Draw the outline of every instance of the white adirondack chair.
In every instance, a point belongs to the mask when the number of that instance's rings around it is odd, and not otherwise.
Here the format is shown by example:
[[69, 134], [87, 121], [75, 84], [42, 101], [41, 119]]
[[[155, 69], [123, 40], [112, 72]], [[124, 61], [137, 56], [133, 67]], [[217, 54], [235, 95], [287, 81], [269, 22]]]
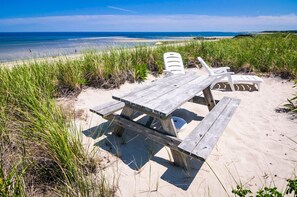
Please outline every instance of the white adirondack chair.
[[163, 57], [165, 66], [165, 74], [185, 74], [184, 66], [181, 55], [179, 53], [173, 52], [166, 52], [168, 53], [164, 53]]
[[257, 85], [258, 90], [260, 90], [260, 83], [264, 82], [263, 81], [262, 79], [257, 76], [253, 75], [234, 75], [234, 72], [228, 72], [229, 67], [212, 68], [206, 64], [204, 60], [200, 57], [197, 57], [198, 60], [202, 65], [208, 71], [209, 75], [218, 77], [217, 78], [212, 84], [211, 87], [212, 89], [214, 85], [220, 82], [225, 82], [229, 83], [232, 90], [233, 91], [235, 91], [234, 84], [245, 83], [251, 83], [255, 85]]

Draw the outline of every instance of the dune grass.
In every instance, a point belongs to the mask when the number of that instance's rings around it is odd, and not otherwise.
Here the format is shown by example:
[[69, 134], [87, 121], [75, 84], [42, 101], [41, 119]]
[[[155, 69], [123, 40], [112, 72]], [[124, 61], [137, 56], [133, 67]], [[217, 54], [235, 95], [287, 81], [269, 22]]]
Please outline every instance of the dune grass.
[[[52, 192], [59, 195], [74, 196], [88, 196], [92, 193], [99, 193], [99, 188], [93, 187], [94, 182], [88, 178], [88, 174], [95, 170], [95, 164], [85, 151], [83, 147], [77, 131], [71, 125], [70, 120], [65, 117], [62, 112], [56, 105], [53, 99], [57, 92], [57, 89], [63, 84], [62, 88], [75, 86], [81, 82], [73, 70], [68, 70], [71, 74], [64, 74], [65, 70], [69, 65], [60, 66], [59, 63], [54, 69], [50, 65], [45, 63], [39, 64], [34, 64], [15, 67], [11, 70], [4, 68], [0, 69], [0, 134], [1, 140], [0, 148], [1, 152], [0, 163], [0, 191], [3, 196], [25, 196], [40, 195], [46, 192]], [[108, 186], [104, 185], [106, 194], [113, 193], [108, 190]], [[60, 79], [62, 74], [63, 80]]]
[[50, 192], [60, 195], [77, 196], [101, 195], [106, 196], [113, 194], [113, 186], [109, 186], [102, 176], [100, 181], [94, 182], [89, 175], [97, 168], [93, 158], [86, 153], [82, 145], [79, 132], [71, 124], [71, 119], [65, 115], [55, 102], [55, 98], [62, 96], [76, 95], [86, 86], [101, 88], [117, 88], [126, 81], [132, 82], [144, 80], [149, 72], [156, 75], [163, 73], [163, 53], [173, 51], [181, 53], [186, 67], [190, 67], [198, 63], [196, 59], [199, 55], [214, 66], [229, 66], [235, 71], [245, 71], [273, 73], [286, 78], [297, 78], [297, 36], [292, 34], [273, 34], [271, 35], [258, 35], [252, 38], [226, 39], [214, 42], [207, 42], [195, 41], [178, 44], [160, 46], [156, 47], [140, 46], [130, 49], [113, 49], [99, 53], [95, 51], [88, 51], [79, 59], [68, 59], [64, 57], [57, 61], [45, 62], [34, 62], [16, 66], [12, 68], [0, 68], [0, 191], [3, 196], [28, 196]]
[[270, 34], [266, 35], [258, 35], [254, 37], [239, 38], [224, 40], [217, 42], [204, 42], [201, 49], [200, 54], [206, 58], [206, 59], [216, 65], [230, 65], [233, 70], [238, 71], [244, 68], [260, 72], [269, 72], [277, 74], [284, 78], [293, 77], [291, 78], [296, 78], [297, 74], [297, 35], [293, 34]]
[[268, 35], [257, 35], [253, 37], [249, 37], [230, 39], [224, 39], [213, 42], [206, 42], [196, 41], [186, 42], [182, 44], [173, 44], [153, 47], [145, 46], [140, 46], [130, 49], [123, 48], [121, 49], [112, 49], [98, 53], [95, 51], [90, 51], [85, 53], [80, 63], [83, 75], [84, 81], [86, 85], [104, 88], [113, 88], [118, 87], [127, 80], [131, 82], [145, 80], [148, 71], [156, 75], [163, 73], [163, 53], [170, 51], [179, 52], [182, 56], [186, 67], [190, 67], [200, 63], [197, 62], [197, 56], [200, 56], [207, 61], [214, 67], [223, 66], [229, 66], [234, 72], [246, 72], [267, 73], [279, 75], [283, 78], [297, 78], [297, 35], [291, 34], [270, 34]]

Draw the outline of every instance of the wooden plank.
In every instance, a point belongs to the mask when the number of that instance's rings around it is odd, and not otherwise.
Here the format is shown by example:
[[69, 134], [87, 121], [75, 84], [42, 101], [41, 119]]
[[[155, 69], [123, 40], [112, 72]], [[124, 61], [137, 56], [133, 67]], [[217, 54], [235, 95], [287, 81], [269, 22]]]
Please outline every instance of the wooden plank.
[[216, 104], [216, 103], [211, 92], [210, 87], [209, 85], [208, 87], [203, 90], [204, 97], [205, 101], [207, 104], [209, 111], [213, 109]]
[[163, 78], [155, 81], [152, 83], [148, 85], [135, 90], [126, 95], [120, 96], [114, 95], [115, 100], [116, 99], [119, 97], [122, 99], [130, 100], [131, 99], [138, 98], [138, 96], [142, 96], [148, 94], [146, 93], [152, 89], [154, 89], [157, 87], [164, 87], [172, 83], [172, 81], [183, 78], [188, 78], [186, 77], [191, 76], [195, 74], [194, 72], [190, 72], [183, 75], [179, 74], [175, 75], [171, 75], [168, 77]]
[[[188, 83], [198, 78], [197, 77], [196, 75], [192, 75], [194, 76], [189, 76], [174, 83], [168, 85], [162, 88], [156, 87], [156, 89], [150, 91], [148, 94], [141, 97], [132, 101], [134, 106], [135, 105], [136, 105], [140, 107], [146, 107], [146, 104], [153, 101], [158, 100], [162, 97], [173, 91], [178, 88], [184, 84]], [[125, 99], [122, 100], [125, 102]], [[153, 111], [153, 109], [150, 110]]]
[[157, 91], [171, 84], [176, 81], [185, 79], [191, 76], [195, 75], [195, 73], [194, 72], [190, 72], [183, 75], [178, 74], [176, 75], [172, 75], [156, 81], [149, 85], [143, 87], [137, 90], [130, 92], [130, 93], [123, 96], [114, 95], [112, 98], [128, 103], [129, 103], [137, 99], [148, 95], [152, 93], [151, 92]]
[[[137, 110], [142, 111], [148, 113], [154, 114], [158, 117], [160, 117], [161, 116], [157, 113], [153, 113], [155, 112], [150, 108], [143, 106], [143, 103], [137, 104], [137, 102], [146, 102], [151, 100], [151, 99], [155, 100], [164, 94], [173, 90], [177, 87], [173, 85], [174, 80], [178, 87], [179, 85], [189, 81], [194, 80], [199, 77], [197, 76], [195, 72], [190, 72], [185, 75], [175, 75], [175, 77], [168, 81], [166, 78], [159, 80], [160, 85], [153, 86], [148, 89], [143, 88], [143, 90], [131, 93], [129, 96], [120, 97], [116, 96], [113, 96], [113, 98], [121, 101], [129, 105]], [[166, 79], [168, 83], [168, 84], [162, 82]]]
[[134, 109], [136, 111], [146, 114], [155, 118], [164, 118], [163, 114], [159, 114], [155, 112], [152, 112], [152, 110], [147, 108], [141, 107], [140, 107], [136, 105], [124, 104], [128, 106], [129, 106], [129, 107]]
[[100, 114], [101, 113], [103, 117], [107, 116], [117, 111], [122, 109], [123, 108], [125, 104], [121, 102], [122, 103], [119, 103], [115, 105], [113, 105], [111, 106], [97, 111], [97, 114]]
[[[154, 86], [165, 86], [171, 83], [171, 81], [174, 81], [186, 76], [182, 75], [178, 74], [180, 75], [171, 75], [167, 77], [162, 78], [155, 81], [150, 84], [140, 88], [128, 93], [129, 94], [123, 95], [116, 95], [112, 96], [115, 97], [113, 98], [119, 100], [119, 98], [124, 99], [124, 98], [128, 100], [136, 97], [136, 98], [140, 95], [145, 95], [147, 91], [151, 91], [149, 90], [156, 87]], [[193, 73], [187, 73], [187, 75], [192, 75], [195, 73], [191, 72]]]
[[169, 93], [165, 96], [158, 99], [147, 104], [146, 103], [146, 107], [153, 109], [155, 113], [158, 113], [165, 117], [172, 113], [175, 110], [184, 103], [191, 99], [192, 98], [199, 92], [206, 88], [206, 87], [210, 85], [215, 78], [206, 76], [204, 77], [200, 77], [196, 80], [182, 86]]
[[191, 153], [197, 145], [202, 139], [209, 129], [213, 123], [222, 112], [225, 108], [226, 105], [230, 102], [231, 98], [227, 97], [222, 98], [220, 101], [211, 112], [206, 115], [206, 116], [198, 125], [183, 141], [179, 146], [181, 149], [189, 153]]
[[206, 159], [213, 149], [219, 138], [222, 134], [224, 130], [227, 126], [231, 118], [239, 104], [240, 101], [236, 99], [236, 101], [234, 98], [220, 115], [213, 125], [211, 127], [204, 137], [191, 153], [191, 155], [196, 155], [194, 156], [202, 158], [205, 160], [207, 160]]
[[199, 85], [200, 85], [209, 77], [207, 76], [200, 76], [202, 77], [197, 77], [193, 79], [195, 80], [186, 81], [186, 83], [180, 83], [182, 84], [175, 86], [173, 83], [173, 85], [175, 88], [167, 94], [165, 94], [161, 97], [148, 103], [146, 103], [146, 106], [151, 108], [153, 109], [159, 106], [160, 104], [160, 102], [165, 101], [165, 102], [170, 101], [175, 103], [175, 98], [183, 94], [191, 92], [195, 96], [199, 91], [198, 92], [194, 94], [193, 91], [196, 92], [197, 90], [195, 89], [199, 89]]
[[[165, 117], [167, 116], [178, 107], [189, 100], [193, 97], [213, 81], [216, 78], [207, 76], [200, 77], [193, 72], [191, 72], [185, 75], [175, 75], [180, 77], [175, 78], [171, 78], [171, 80], [166, 80], [168, 84], [162, 82], [167, 78], [163, 80], [159, 80], [159, 85], [151, 86], [147, 89], [143, 89], [139, 91], [133, 92], [127, 96], [121, 97], [113, 96], [113, 98], [124, 102], [137, 110], [143, 108], [142, 112], [143, 111], [150, 112], [157, 115], [159, 117]], [[165, 111], [167, 113], [163, 113], [162, 108], [166, 108]], [[175, 81], [175, 83], [171, 82]]]
[[[134, 112], [134, 110], [126, 105], [125, 105], [121, 113], [121, 116], [129, 119], [132, 115]], [[114, 129], [113, 133], [119, 136], [119, 137], [122, 136], [123, 133], [125, 128], [120, 126], [116, 126]]]
[[156, 130], [151, 128], [148, 128], [144, 126], [139, 123], [133, 121], [123, 117], [119, 115], [115, 115], [112, 121], [113, 121], [113, 123], [117, 124], [122, 127], [124, 127], [145, 136], [154, 141], [157, 143], [167, 146], [172, 149], [177, 151], [178, 150], [177, 146], [181, 143], [181, 140], [176, 137], [168, 135], [163, 135], [165, 134], [160, 133]]
[[145, 126], [148, 127], [150, 127], [152, 124], [154, 120], [154, 117], [149, 116], [149, 119], [147, 121]]
[[187, 83], [177, 87], [175, 89], [159, 98], [150, 102], [145, 104], [145, 108], [146, 107], [153, 109], [154, 111], [158, 111], [161, 113], [163, 113], [162, 109], [158, 109], [163, 106], [166, 106], [167, 109], [168, 104], [170, 108], [175, 108], [181, 105], [180, 104], [178, 101], [181, 97], [183, 102], [187, 102], [185, 101], [192, 99], [187, 97], [191, 97], [195, 96], [197, 89], [197, 87], [199, 91], [199, 87], [197, 84], [201, 83], [207, 77], [199, 77], [194, 80], [190, 81]]
[[125, 104], [123, 102], [117, 101], [113, 101], [106, 103], [102, 105], [98, 106], [95, 107], [90, 109], [90, 111], [99, 115], [103, 117], [105, 117], [123, 108]]
[[225, 96], [213, 109], [200, 123], [186, 138], [179, 146], [180, 151], [182, 151], [188, 154], [201, 160], [205, 160], [212, 150], [214, 146], [218, 140], [220, 136], [226, 127], [232, 116], [239, 104], [240, 100], [236, 99], [232, 99]]
[[[206, 102], [204, 97], [199, 96], [195, 96], [188, 102], [193, 102], [194, 103], [208, 106], [208, 103]], [[218, 103], [219, 101], [220, 100], [215, 100], [215, 103]]]
[[175, 80], [173, 79], [180, 77], [177, 75], [171, 75], [167, 77], [165, 77], [161, 79], [156, 80], [149, 84], [143, 87], [140, 87], [136, 88], [132, 91], [131, 91], [124, 93], [116, 95], [113, 95], [112, 98], [116, 100], [120, 101], [120, 98], [134, 98], [136, 94], [143, 94], [142, 91], [146, 91], [148, 89], [153, 88], [153, 87], [158, 85], [159, 83], [159, 81], [163, 81], [164, 84], [168, 83], [168, 81]]
[[[171, 149], [172, 156], [175, 164], [186, 169], [188, 169], [189, 165], [189, 157], [180, 152], [175, 149]], [[160, 120], [162, 126], [166, 134], [176, 137], [178, 137], [174, 123], [170, 114], [167, 118]]]
[[161, 124], [166, 134], [173, 136], [178, 137], [178, 135], [176, 131], [176, 129], [174, 125], [174, 123], [172, 119], [171, 115], [170, 115], [164, 119], [160, 120], [161, 122]]
[[93, 110], [100, 110], [111, 106], [116, 105], [119, 103], [123, 103], [122, 102], [114, 100], [111, 101], [103, 104], [102, 104], [93, 108]]

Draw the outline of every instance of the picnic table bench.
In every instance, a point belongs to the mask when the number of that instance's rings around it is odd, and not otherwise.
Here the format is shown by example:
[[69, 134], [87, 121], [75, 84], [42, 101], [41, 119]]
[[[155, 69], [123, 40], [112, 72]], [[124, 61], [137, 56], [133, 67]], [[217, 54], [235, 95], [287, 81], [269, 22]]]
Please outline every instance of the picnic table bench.
[[[241, 100], [225, 97], [217, 103], [214, 99], [209, 87], [216, 78], [211, 76], [200, 76], [193, 72], [189, 72], [185, 74], [173, 75], [153, 82], [149, 85], [120, 96], [113, 96], [114, 101], [95, 107], [89, 110], [118, 125], [113, 131], [120, 136], [123, 132], [124, 128], [129, 129], [146, 136], [156, 142], [169, 147], [171, 150], [174, 161], [177, 165], [187, 168], [190, 157], [196, 158], [200, 160], [205, 161], [207, 157], [211, 152], [227, 125]], [[208, 106], [209, 112], [193, 131], [183, 140], [179, 139], [178, 135], [170, 114], [183, 104], [188, 101]], [[150, 117], [145, 125], [133, 120], [132, 116], [134, 112], [140, 112]], [[155, 119], [159, 120], [162, 126], [162, 130], [158, 130], [151, 127], [151, 123]], [[204, 97], [196, 96], [202, 90]], [[119, 115], [114, 112], [122, 110]]]

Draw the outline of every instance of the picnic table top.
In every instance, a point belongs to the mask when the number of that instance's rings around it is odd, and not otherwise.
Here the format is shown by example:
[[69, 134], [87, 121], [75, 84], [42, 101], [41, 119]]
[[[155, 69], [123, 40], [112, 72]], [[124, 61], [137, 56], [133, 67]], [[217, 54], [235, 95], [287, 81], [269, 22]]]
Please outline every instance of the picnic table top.
[[198, 93], [206, 88], [211, 85], [216, 78], [212, 76], [200, 76], [195, 72], [192, 71], [185, 74], [177, 74], [166, 77], [155, 81], [149, 85], [143, 87], [135, 90], [129, 93], [120, 96], [114, 95], [113, 98], [122, 102], [134, 109], [147, 112], [162, 118], [165, 118], [183, 104], [194, 97]]

